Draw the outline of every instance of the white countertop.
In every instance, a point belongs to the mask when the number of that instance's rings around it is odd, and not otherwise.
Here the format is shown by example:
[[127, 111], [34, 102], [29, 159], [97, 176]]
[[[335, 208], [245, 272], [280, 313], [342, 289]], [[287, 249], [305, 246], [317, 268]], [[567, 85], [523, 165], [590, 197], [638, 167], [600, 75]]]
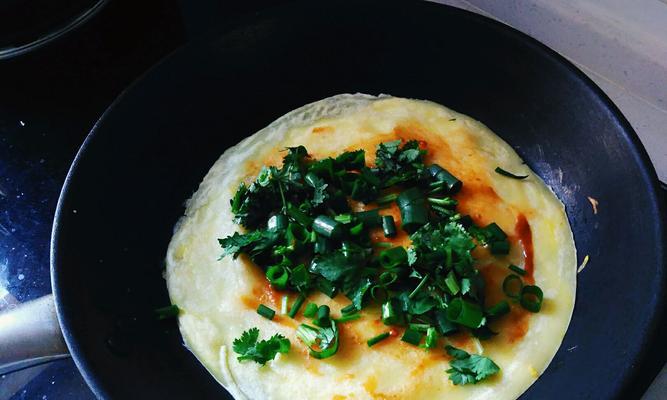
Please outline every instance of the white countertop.
[[438, 2], [469, 10], [496, 19], [530, 35], [557, 51], [575, 64], [600, 86], [621, 110], [638, 134], [656, 168], [660, 180], [667, 183], [667, 0], [435, 0]]

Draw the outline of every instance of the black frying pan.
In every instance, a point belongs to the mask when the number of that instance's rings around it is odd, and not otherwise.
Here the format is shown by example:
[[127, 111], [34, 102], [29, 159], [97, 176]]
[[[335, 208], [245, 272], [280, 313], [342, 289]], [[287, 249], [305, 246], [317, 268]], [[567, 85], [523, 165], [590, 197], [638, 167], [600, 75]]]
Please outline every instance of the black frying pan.
[[[479, 119], [504, 138], [551, 187], [566, 206], [580, 258], [590, 254], [590, 264], [578, 276], [577, 307], [563, 344], [546, 372], [522, 397], [528, 399], [604, 399], [634, 396], [633, 386], [654, 338], [665, 295], [664, 209], [659, 198], [656, 175], [635, 133], [620, 112], [594, 84], [567, 61], [529, 37], [489, 19], [444, 6], [426, 3], [316, 3], [280, 8], [246, 21], [232, 32], [208, 43], [184, 48], [160, 64], [118, 99], [100, 119], [78, 153], [64, 186], [54, 222], [51, 262], [53, 287], [60, 325], [71, 354], [92, 390], [101, 398], [225, 398], [225, 392], [183, 346], [174, 322], [156, 323], [150, 311], [169, 302], [162, 275], [163, 259], [174, 224], [183, 211], [183, 201], [191, 195], [210, 166], [225, 149], [293, 108], [341, 92], [389, 93], [398, 96], [432, 100]], [[599, 200], [599, 213], [594, 215], [587, 195]]]

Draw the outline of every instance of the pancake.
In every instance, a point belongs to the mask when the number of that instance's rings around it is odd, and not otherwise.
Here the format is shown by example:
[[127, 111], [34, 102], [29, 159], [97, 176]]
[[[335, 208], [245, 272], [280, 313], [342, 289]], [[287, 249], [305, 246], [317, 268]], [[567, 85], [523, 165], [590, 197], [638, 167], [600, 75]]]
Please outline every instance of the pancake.
[[[529, 169], [511, 147], [480, 122], [432, 102], [392, 97], [342, 94], [312, 103], [289, 113], [223, 153], [204, 178], [176, 226], [166, 256], [166, 279], [171, 301], [180, 307], [179, 325], [185, 344], [206, 368], [236, 399], [515, 399], [543, 374], [562, 342], [573, 311], [576, 281], [576, 256], [572, 233], [562, 204], [538, 176]], [[245, 256], [222, 258], [218, 239], [242, 230], [230, 210], [230, 200], [241, 182], [252, 183], [262, 166], [280, 166], [287, 147], [305, 146], [312, 158], [334, 157], [344, 151], [365, 149], [367, 163], [373, 164], [377, 144], [398, 139], [419, 141], [428, 151], [425, 162], [440, 164], [463, 182], [463, 189], [456, 195], [461, 213], [469, 214], [480, 227], [494, 221], [508, 234], [511, 250], [507, 256], [497, 257], [480, 247], [472, 251], [487, 285], [487, 302], [492, 304], [503, 298], [502, 283], [508, 273], [507, 264], [516, 264], [529, 272], [525, 281], [539, 285], [545, 294], [541, 312], [532, 314], [513, 303], [510, 314], [490, 326], [500, 334], [484, 342], [464, 333], [445, 338], [446, 343], [490, 358], [501, 368], [501, 372], [475, 385], [453, 385], [446, 372], [452, 359], [441, 348], [425, 350], [392, 337], [369, 349], [367, 339], [387, 330], [380, 320], [380, 309], [375, 304], [364, 308], [360, 319], [340, 326], [340, 349], [335, 356], [322, 360], [314, 359], [295, 334], [296, 326], [309, 320], [300, 315], [294, 319], [278, 314], [272, 321], [259, 316], [255, 310], [260, 303], [279, 311], [282, 293], [269, 286], [262, 270]], [[252, 362], [238, 362], [232, 348], [233, 340], [252, 327], [258, 327], [264, 339], [278, 332], [290, 340], [292, 349], [262, 366]], [[335, 316], [350, 301], [341, 294], [332, 299], [315, 290], [307, 300], [329, 305]], [[410, 246], [409, 237], [400, 231], [392, 240], [375, 233], [372, 239]], [[496, 166], [527, 178], [519, 181], [495, 172]], [[400, 221], [399, 210], [395, 205], [382, 211]], [[373, 207], [357, 203], [355, 211]]]

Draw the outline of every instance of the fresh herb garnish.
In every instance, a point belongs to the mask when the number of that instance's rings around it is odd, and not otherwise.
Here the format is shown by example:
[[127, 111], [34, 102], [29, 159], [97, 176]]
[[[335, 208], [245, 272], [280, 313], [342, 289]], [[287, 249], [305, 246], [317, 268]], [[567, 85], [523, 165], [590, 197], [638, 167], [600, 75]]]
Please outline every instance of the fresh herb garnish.
[[447, 345], [445, 348], [448, 354], [454, 358], [450, 363], [450, 368], [446, 371], [449, 375], [449, 379], [456, 385], [475, 384], [499, 372], [500, 368], [490, 359], [486, 357], [474, 354], [470, 354], [463, 350]]
[[[236, 220], [247, 229], [245, 234], [237, 233], [219, 240], [224, 257], [245, 254], [262, 269], [271, 285], [277, 289], [300, 293], [288, 310], [287, 297], [283, 297], [282, 312], [294, 319], [309, 295], [316, 289], [332, 298], [341, 292], [351, 301], [335, 319], [328, 306], [309, 303], [303, 313], [315, 326], [300, 324], [296, 334], [308, 347], [313, 358], [332, 357], [338, 350], [338, 325], [361, 318], [360, 311], [372, 301], [381, 305], [381, 320], [386, 325], [407, 327], [401, 340], [428, 349], [436, 348], [439, 337], [463, 331], [483, 340], [497, 334], [487, 324], [510, 312], [509, 303], [504, 300], [489, 307], [485, 300], [485, 281], [471, 252], [478, 246], [484, 246], [494, 255], [507, 255], [510, 250], [510, 242], [506, 233], [495, 223], [477, 227], [471, 217], [458, 213], [456, 196], [464, 183], [440, 165], [425, 163], [426, 150], [416, 141], [397, 140], [378, 144], [374, 166], [367, 166], [364, 150], [345, 152], [334, 158], [312, 160], [303, 146], [288, 148], [281, 167], [263, 167], [253, 183], [240, 185], [230, 204]], [[458, 357], [452, 364], [452, 379], [456, 384], [475, 383], [496, 372], [498, 367], [486, 358], [452, 350]], [[503, 290], [511, 300], [534, 313], [541, 309], [543, 295], [537, 286], [524, 286], [521, 277], [527, 272], [511, 265], [510, 270], [520, 275], [510, 275], [503, 284]], [[399, 229], [408, 233], [411, 244], [408, 248], [371, 240], [372, 232], [383, 234], [387, 239], [397, 236]], [[364, 204], [377, 203], [381, 207], [353, 213], [350, 199]], [[382, 210], [388, 207], [397, 207], [401, 217], [401, 225]], [[261, 304], [257, 312], [271, 320], [276, 312]], [[256, 341], [257, 333], [246, 333], [239, 343]], [[389, 333], [368, 340], [369, 346], [388, 338]], [[274, 352], [259, 360], [267, 360], [275, 356]]]
[[324, 327], [316, 328], [306, 324], [302, 324], [297, 328], [296, 333], [297, 337], [309, 347], [311, 356], [318, 359], [323, 359], [335, 355], [338, 350], [339, 342], [339, 333], [335, 321], [330, 320], [330, 325]]
[[259, 331], [257, 328], [252, 328], [247, 331], [243, 332], [241, 336], [233, 341], [233, 351], [240, 355], [236, 358], [240, 361], [247, 360], [251, 360], [265, 366], [266, 362], [274, 359], [278, 353], [287, 353], [290, 348], [290, 341], [280, 334], [276, 334], [269, 339], [258, 341]]
[[528, 175], [517, 175], [507, 171], [499, 167], [496, 167], [495, 172], [501, 175], [511, 178], [519, 180], [522, 180], [528, 177]]

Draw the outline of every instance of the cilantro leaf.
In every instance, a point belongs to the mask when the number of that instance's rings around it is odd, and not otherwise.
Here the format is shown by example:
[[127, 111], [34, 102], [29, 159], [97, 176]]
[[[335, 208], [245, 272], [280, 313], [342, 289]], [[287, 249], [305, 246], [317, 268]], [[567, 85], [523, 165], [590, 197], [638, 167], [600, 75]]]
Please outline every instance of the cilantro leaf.
[[339, 155], [335, 160], [336, 164], [340, 165], [342, 167], [347, 170], [358, 170], [365, 166], [365, 150], [355, 150], [357, 151], [345, 152]]
[[231, 236], [222, 239], [218, 239], [219, 244], [223, 247], [223, 253], [220, 258], [222, 258], [228, 255], [233, 255], [234, 259], [249, 246], [260, 240], [262, 235], [260, 231], [254, 231], [248, 234], [240, 234], [236, 232]]
[[269, 339], [258, 341], [260, 331], [256, 328], [252, 328], [247, 331], [243, 332], [241, 336], [233, 341], [233, 351], [240, 355], [236, 358], [240, 361], [247, 360], [251, 360], [265, 366], [266, 362], [274, 359], [278, 353], [287, 353], [290, 348], [290, 341], [280, 334], [276, 334]]
[[499, 372], [500, 368], [490, 359], [480, 355], [470, 354], [463, 350], [447, 345], [445, 348], [448, 354], [455, 358], [450, 363], [450, 368], [446, 371], [449, 375], [449, 379], [456, 385], [475, 384]]
[[328, 186], [324, 179], [320, 178], [315, 174], [308, 174], [306, 177], [306, 183], [314, 189], [313, 196], [311, 202], [313, 206], [316, 206], [322, 204], [327, 200], [329, 196], [326, 190]]
[[413, 266], [417, 261], [417, 254], [416, 250], [412, 247], [411, 247], [407, 249], [408, 260], [408, 264], [409, 266]]
[[311, 261], [310, 271], [320, 275], [326, 279], [333, 282], [345, 280], [350, 280], [351, 276], [356, 274], [363, 266], [364, 260], [361, 254], [354, 252], [346, 254], [341, 249], [337, 251], [317, 256]]

